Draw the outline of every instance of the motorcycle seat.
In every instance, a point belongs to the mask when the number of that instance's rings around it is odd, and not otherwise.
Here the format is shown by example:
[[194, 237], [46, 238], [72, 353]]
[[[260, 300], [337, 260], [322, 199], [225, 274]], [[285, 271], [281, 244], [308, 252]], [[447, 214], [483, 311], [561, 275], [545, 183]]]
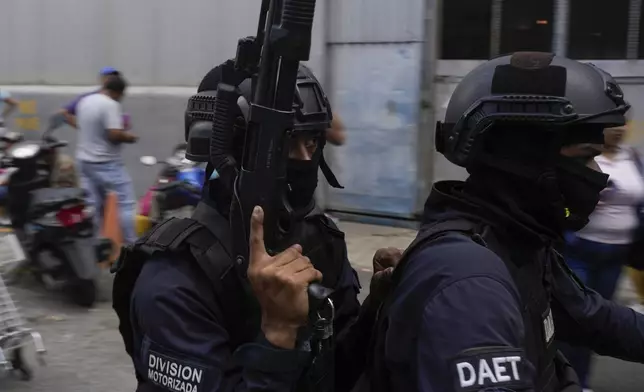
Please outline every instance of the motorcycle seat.
[[31, 216], [37, 216], [60, 208], [68, 204], [79, 203], [83, 203], [86, 197], [86, 192], [81, 188], [42, 188], [32, 192], [29, 209]]
[[81, 188], [42, 188], [32, 192], [32, 204], [54, 204], [81, 201], [85, 200], [86, 194], [85, 190]]

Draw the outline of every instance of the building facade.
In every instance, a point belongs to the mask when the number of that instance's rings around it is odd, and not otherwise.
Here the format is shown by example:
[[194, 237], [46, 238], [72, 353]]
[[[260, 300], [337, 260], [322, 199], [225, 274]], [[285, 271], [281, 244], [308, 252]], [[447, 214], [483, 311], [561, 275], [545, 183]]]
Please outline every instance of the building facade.
[[[442, 119], [452, 91], [465, 74], [489, 57], [519, 50], [551, 51], [577, 59], [591, 61], [615, 75], [633, 104], [636, 130], [644, 107], [644, 46], [640, 27], [643, 11], [641, 0], [612, 0], [609, 8], [603, 0], [318, 0], [310, 63], [325, 86], [335, 112], [341, 116], [348, 130], [348, 145], [329, 149], [329, 160], [345, 190], [326, 189], [320, 197], [328, 208], [343, 212], [392, 218], [412, 219], [418, 215], [433, 181], [465, 178], [464, 171], [450, 164], [433, 150], [434, 121]], [[141, 150], [160, 151], [159, 140], [171, 147], [182, 135], [183, 104], [203, 75], [214, 65], [234, 56], [238, 38], [256, 33], [260, 0], [3, 0], [0, 6], [0, 31], [2, 38], [0, 61], [0, 84], [28, 102], [29, 110], [17, 116], [17, 128], [38, 129], [34, 116], [42, 118], [68, 98], [72, 86], [94, 85], [99, 68], [108, 65], [120, 68], [134, 87], [124, 105], [131, 113], [135, 124], [144, 124], [140, 132], [149, 133], [155, 145], [141, 144]]]

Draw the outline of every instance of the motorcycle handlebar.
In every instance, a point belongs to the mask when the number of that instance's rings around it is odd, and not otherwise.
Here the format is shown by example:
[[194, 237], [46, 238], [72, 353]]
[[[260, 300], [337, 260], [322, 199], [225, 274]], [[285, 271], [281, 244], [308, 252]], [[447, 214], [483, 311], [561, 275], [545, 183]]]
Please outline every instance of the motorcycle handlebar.
[[51, 140], [44, 147], [48, 149], [53, 149], [67, 146], [69, 144], [67, 141]]
[[66, 123], [65, 117], [63, 113], [56, 113], [51, 115], [49, 119], [49, 123], [46, 129], [43, 133], [41, 138], [43, 142], [43, 147], [50, 149], [58, 148], [67, 146], [69, 144], [67, 141], [63, 141], [59, 140], [52, 136], [52, 133], [58, 128]]

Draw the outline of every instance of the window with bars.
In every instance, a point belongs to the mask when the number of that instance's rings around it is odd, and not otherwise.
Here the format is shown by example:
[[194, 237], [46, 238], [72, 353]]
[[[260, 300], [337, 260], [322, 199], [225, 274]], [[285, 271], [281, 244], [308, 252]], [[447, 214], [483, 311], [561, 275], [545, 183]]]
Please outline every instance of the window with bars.
[[443, 0], [441, 58], [449, 60], [482, 60], [501, 54], [524, 50], [551, 51], [564, 45], [567, 57], [583, 60], [603, 60], [644, 59], [644, 29], [642, 25], [644, 18], [643, 0], [611, 0], [609, 5], [605, 0]]
[[491, 8], [492, 0], [449, 0], [443, 1], [442, 10], [442, 35], [441, 58], [446, 59], [488, 59], [490, 54], [491, 20]]
[[519, 51], [542, 51], [547, 52], [552, 50], [554, 11], [554, 0], [507, 0], [502, 3], [501, 12], [500, 53], [509, 53]]
[[629, 21], [630, 0], [611, 0], [609, 6], [605, 0], [570, 0], [570, 16], [568, 28], [568, 57], [575, 59], [627, 59], [627, 48]]
[[644, 9], [642, 0], [631, 0], [631, 7], [629, 29], [629, 43], [628, 41], [629, 58], [633, 58], [644, 59], [644, 31], [642, 23], [644, 19]]

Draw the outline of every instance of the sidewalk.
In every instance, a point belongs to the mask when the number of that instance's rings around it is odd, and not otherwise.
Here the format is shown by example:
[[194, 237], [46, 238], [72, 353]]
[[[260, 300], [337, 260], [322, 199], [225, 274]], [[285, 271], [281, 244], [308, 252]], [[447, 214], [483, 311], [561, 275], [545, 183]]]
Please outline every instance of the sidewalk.
[[340, 221], [338, 227], [345, 232], [349, 258], [354, 267], [365, 272], [372, 272], [372, 260], [375, 253], [379, 248], [390, 247], [406, 248], [416, 236], [416, 231], [412, 230], [392, 227], [371, 225]]
[[[370, 273], [372, 270], [372, 258], [377, 249], [387, 247], [396, 247], [404, 249], [409, 245], [416, 235], [416, 231], [412, 230], [392, 227], [369, 225], [350, 222], [340, 221], [338, 226], [346, 233], [346, 240], [349, 254], [349, 258], [356, 270]], [[625, 273], [620, 283], [616, 297], [616, 301], [628, 305], [633, 304], [637, 302], [637, 296], [630, 280]]]

